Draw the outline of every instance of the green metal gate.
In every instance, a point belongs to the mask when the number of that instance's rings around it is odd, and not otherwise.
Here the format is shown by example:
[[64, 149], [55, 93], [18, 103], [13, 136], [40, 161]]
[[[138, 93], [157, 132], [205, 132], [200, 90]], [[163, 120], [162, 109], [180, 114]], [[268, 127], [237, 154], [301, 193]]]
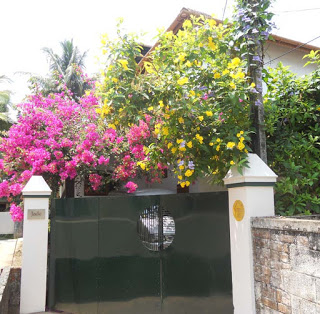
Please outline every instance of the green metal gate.
[[174, 314], [233, 313], [232, 297], [228, 209], [228, 198], [226, 192], [213, 193], [187, 194], [170, 195], [67, 199], [59, 199], [54, 201], [51, 223], [49, 292], [49, 308], [74, 313], [142, 314], [163, 313]]

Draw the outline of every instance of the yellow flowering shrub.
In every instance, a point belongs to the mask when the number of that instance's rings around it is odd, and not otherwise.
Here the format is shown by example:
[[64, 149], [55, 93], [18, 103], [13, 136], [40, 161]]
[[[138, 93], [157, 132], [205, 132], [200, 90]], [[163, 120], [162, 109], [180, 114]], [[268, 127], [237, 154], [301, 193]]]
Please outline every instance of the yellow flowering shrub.
[[[165, 164], [174, 171], [182, 187], [190, 185], [197, 177], [210, 174], [215, 182], [220, 182], [232, 164], [240, 168], [246, 165], [246, 157], [249, 150], [249, 109], [247, 94], [252, 87], [246, 75], [246, 64], [229, 44], [233, 39], [231, 29], [210, 19], [192, 17], [191, 19], [184, 22], [183, 27], [177, 34], [171, 32], [159, 34], [158, 45], [139, 66], [136, 61], [142, 49], [137, 43], [137, 38], [119, 35], [119, 42], [107, 42], [104, 46], [108, 60], [96, 92], [102, 97], [101, 118], [105, 122], [115, 125], [115, 121], [119, 121], [116, 130], [125, 134], [128, 125], [136, 125], [143, 119], [148, 121], [151, 136], [141, 143], [149, 148], [147, 162], [143, 160], [136, 166], [142, 171], [155, 168], [158, 163]], [[108, 98], [108, 111], [103, 101]]]

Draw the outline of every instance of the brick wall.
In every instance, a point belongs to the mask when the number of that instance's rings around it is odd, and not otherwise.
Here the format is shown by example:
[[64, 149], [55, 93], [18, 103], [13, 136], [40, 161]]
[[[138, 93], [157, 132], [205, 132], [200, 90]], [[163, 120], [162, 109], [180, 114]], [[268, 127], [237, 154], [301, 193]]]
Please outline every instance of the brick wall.
[[275, 313], [310, 314], [320, 313], [320, 217], [313, 216], [306, 219], [276, 217], [268, 218], [253, 218], [251, 222], [252, 228], [253, 249], [256, 304], [256, 313]]
[[0, 314], [19, 314], [20, 304], [20, 291], [21, 271], [21, 267], [5, 267], [2, 271], [0, 278]]
[[4, 267], [6, 268], [2, 269], [0, 276], [0, 313], [8, 313], [9, 293], [9, 287], [8, 282], [10, 274], [10, 267]]

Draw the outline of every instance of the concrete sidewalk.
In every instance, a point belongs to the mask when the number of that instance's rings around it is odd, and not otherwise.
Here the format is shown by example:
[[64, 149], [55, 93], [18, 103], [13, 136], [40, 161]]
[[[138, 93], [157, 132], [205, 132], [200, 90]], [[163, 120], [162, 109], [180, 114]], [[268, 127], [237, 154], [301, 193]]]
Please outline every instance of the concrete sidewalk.
[[6, 240], [0, 240], [0, 270], [7, 266], [12, 266], [13, 259], [16, 246], [19, 239], [10, 239]]

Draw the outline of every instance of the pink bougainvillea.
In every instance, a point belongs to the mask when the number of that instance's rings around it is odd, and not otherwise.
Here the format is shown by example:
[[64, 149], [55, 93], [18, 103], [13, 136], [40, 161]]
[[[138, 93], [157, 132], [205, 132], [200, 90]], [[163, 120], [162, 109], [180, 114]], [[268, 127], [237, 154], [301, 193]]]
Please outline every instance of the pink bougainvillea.
[[[0, 146], [0, 151], [4, 153], [4, 157], [1, 161], [2, 167], [2, 171], [8, 176], [7, 183], [2, 184], [8, 184], [13, 193], [19, 194], [19, 187], [15, 185], [18, 179], [20, 183], [24, 183], [29, 179], [32, 174], [42, 174], [49, 173], [64, 179], [68, 177], [72, 179], [77, 174], [72, 170], [82, 162], [85, 164], [97, 162], [97, 156], [94, 150], [99, 143], [95, 129], [91, 127], [89, 123], [97, 118], [95, 111], [95, 107], [98, 100], [91, 95], [82, 98], [79, 104], [62, 93], [47, 97], [42, 97], [41, 95], [31, 96], [29, 102], [20, 105], [21, 115], [17, 124], [13, 125], [8, 132], [8, 136], [2, 139]], [[76, 150], [84, 145], [84, 141], [86, 145], [85, 149]], [[87, 128], [83, 124], [88, 124]]]
[[139, 123], [139, 125], [134, 124], [129, 130], [128, 134], [127, 135], [128, 141], [130, 145], [135, 144], [141, 142], [141, 140], [148, 138], [150, 136], [150, 132], [148, 124], [142, 120], [140, 120]]
[[15, 203], [12, 203], [10, 207], [10, 213], [13, 221], [15, 221], [19, 222], [23, 220], [23, 211], [21, 207], [16, 205]]
[[131, 181], [130, 181], [124, 186], [128, 189], [128, 193], [134, 193], [136, 190], [138, 186], [138, 185]]
[[[97, 165], [99, 161], [105, 164], [109, 158], [108, 151], [102, 149], [106, 143], [102, 134], [97, 133], [97, 120], [96, 107], [99, 100], [91, 93], [81, 98], [80, 102], [76, 102], [65, 93], [45, 97], [38, 95], [31, 96], [27, 102], [19, 105], [20, 115], [17, 123], [12, 126], [5, 137], [1, 139], [0, 148], [3, 157], [0, 161], [0, 165], [2, 181], [0, 185], [0, 197], [6, 197], [15, 201], [11, 206], [11, 212], [13, 220], [22, 220], [21, 207], [15, 205], [21, 202], [20, 196], [23, 187], [33, 174], [38, 175], [43, 175], [51, 187], [56, 191], [62, 180], [74, 178], [80, 171]], [[95, 180], [95, 188], [99, 182]]]
[[97, 174], [90, 174], [89, 177], [89, 181], [92, 186], [92, 187], [94, 191], [98, 190], [98, 189], [100, 186], [103, 178], [101, 178], [103, 177]]
[[[63, 180], [73, 179], [79, 174], [84, 175], [89, 174], [89, 181], [94, 191], [98, 190], [107, 176], [111, 180], [124, 183], [129, 193], [133, 193], [138, 186], [131, 181], [143, 168], [139, 162], [148, 162], [148, 151], [145, 145], [148, 140], [152, 140], [153, 132], [150, 128], [150, 116], [146, 115], [145, 120], [140, 120], [138, 124], [133, 124], [124, 131], [107, 124], [102, 121], [97, 113], [99, 100], [92, 92], [88, 93], [77, 102], [66, 92], [45, 97], [40, 94], [31, 96], [27, 102], [19, 105], [20, 115], [17, 123], [12, 126], [5, 137], [1, 139], [0, 148], [3, 157], [0, 161], [0, 170], [2, 181], [0, 185], [0, 197], [7, 197], [12, 203], [10, 212], [13, 220], [18, 221], [23, 218], [22, 206], [18, 206], [21, 202], [21, 192], [23, 187], [32, 175], [42, 175], [55, 193]], [[155, 172], [155, 169], [161, 170], [166, 167], [160, 166], [150, 167], [150, 173]]]

